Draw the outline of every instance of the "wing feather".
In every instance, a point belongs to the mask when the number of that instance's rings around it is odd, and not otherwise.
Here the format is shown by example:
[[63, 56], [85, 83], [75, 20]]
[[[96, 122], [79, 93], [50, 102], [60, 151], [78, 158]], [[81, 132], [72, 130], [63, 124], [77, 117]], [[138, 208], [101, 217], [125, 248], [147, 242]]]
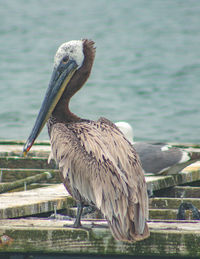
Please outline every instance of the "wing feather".
[[112, 123], [104, 120], [100, 120], [96, 122], [90, 121], [70, 124], [66, 125], [59, 123], [53, 125], [51, 133], [51, 143], [52, 153], [54, 158], [58, 164], [66, 183], [66, 187], [71, 194], [76, 199], [95, 204], [101, 211], [107, 219], [115, 238], [122, 240], [139, 240], [148, 237], [149, 233], [146, 223], [148, 216], [148, 202], [146, 186], [144, 175], [139, 159], [134, 149], [119, 130], [117, 127], [112, 127]]

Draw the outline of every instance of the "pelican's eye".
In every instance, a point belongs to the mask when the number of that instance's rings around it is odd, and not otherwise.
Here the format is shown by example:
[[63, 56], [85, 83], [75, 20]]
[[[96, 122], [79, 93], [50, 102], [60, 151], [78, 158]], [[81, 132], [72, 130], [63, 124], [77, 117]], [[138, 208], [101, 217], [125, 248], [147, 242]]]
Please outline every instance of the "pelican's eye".
[[69, 58], [70, 57], [67, 56], [63, 57], [62, 62], [64, 64], [66, 64], [68, 62]]

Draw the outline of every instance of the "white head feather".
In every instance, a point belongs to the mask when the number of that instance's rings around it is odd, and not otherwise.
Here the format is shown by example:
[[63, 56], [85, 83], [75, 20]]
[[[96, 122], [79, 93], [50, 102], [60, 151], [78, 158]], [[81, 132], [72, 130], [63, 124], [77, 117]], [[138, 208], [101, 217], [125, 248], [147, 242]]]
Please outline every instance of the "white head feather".
[[54, 65], [56, 68], [59, 64], [62, 58], [67, 55], [69, 58], [75, 60], [78, 66], [78, 68], [81, 67], [82, 64], [84, 59], [83, 48], [83, 41], [81, 40], [74, 40], [62, 44], [58, 49], [55, 55], [54, 60]]

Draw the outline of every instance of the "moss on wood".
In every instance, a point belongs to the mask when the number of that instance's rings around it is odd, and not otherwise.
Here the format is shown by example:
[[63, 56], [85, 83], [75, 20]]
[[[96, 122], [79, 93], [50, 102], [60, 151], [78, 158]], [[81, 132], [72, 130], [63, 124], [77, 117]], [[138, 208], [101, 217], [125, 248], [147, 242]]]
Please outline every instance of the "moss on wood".
[[53, 178], [55, 173], [56, 172], [42, 172], [44, 173], [37, 174], [33, 176], [26, 177], [26, 178], [9, 183], [7, 183], [0, 185], [0, 193], [4, 193], [8, 191], [12, 190], [25, 185], [25, 184], [29, 185], [28, 184], [39, 182], [42, 180], [47, 179]]
[[[17, 169], [13, 168], [4, 168], [0, 170], [1, 178], [1, 182], [10, 182], [23, 179], [27, 177], [36, 175], [47, 171], [47, 169], [27, 169], [21, 168]], [[48, 169], [48, 172], [53, 173], [54, 173], [54, 177], [50, 179], [47, 180], [49, 181], [45, 180], [47, 179], [41, 180], [41, 183], [61, 183], [60, 175], [59, 174], [59, 170], [55, 169]]]
[[41, 169], [56, 169], [56, 167], [55, 162], [52, 161], [49, 165], [47, 162], [47, 158], [37, 157], [20, 157], [16, 156], [18, 157], [0, 157], [0, 162], [1, 168], [22, 168]]
[[149, 205], [150, 209], [178, 209], [181, 203], [185, 202], [190, 203], [191, 203], [196, 207], [200, 209], [200, 199], [196, 198], [170, 198], [164, 197], [166, 198], [155, 198], [149, 199]]
[[168, 255], [179, 256], [200, 256], [200, 250], [199, 246], [200, 240], [200, 231], [195, 233], [191, 230], [186, 231], [186, 230], [181, 231], [174, 229], [170, 229], [170, 223], [169, 225], [169, 229], [164, 228], [154, 229], [151, 222], [151, 235], [148, 239], [135, 243], [129, 243], [116, 241], [112, 236], [110, 230], [106, 227], [87, 229], [80, 229], [64, 228], [58, 223], [50, 222], [51, 225], [45, 226], [40, 222], [31, 221], [28, 226], [24, 225], [22, 221], [19, 226], [15, 226], [9, 227], [4, 224], [4, 227], [0, 227], [0, 234], [9, 236], [14, 241], [8, 246], [0, 247], [1, 252], [9, 251], [10, 252], [29, 252], [56, 253], [54, 252], [63, 253], [85, 254], [124, 255], [149, 255], [147, 256], [154, 255], [164, 256]]

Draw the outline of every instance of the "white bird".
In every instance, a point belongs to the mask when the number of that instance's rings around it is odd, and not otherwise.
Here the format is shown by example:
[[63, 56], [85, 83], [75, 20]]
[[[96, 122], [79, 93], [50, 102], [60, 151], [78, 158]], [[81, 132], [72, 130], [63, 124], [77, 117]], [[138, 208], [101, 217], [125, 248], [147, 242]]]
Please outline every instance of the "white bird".
[[176, 148], [164, 143], [157, 143], [135, 142], [133, 141], [134, 137], [133, 130], [132, 126], [126, 122], [123, 121], [115, 123], [115, 124], [121, 131], [125, 136], [129, 142], [133, 145], [140, 158], [145, 173], [162, 174], [176, 174], [189, 165], [199, 160], [200, 160], [200, 152], [193, 151], [189, 151], [184, 149]]

